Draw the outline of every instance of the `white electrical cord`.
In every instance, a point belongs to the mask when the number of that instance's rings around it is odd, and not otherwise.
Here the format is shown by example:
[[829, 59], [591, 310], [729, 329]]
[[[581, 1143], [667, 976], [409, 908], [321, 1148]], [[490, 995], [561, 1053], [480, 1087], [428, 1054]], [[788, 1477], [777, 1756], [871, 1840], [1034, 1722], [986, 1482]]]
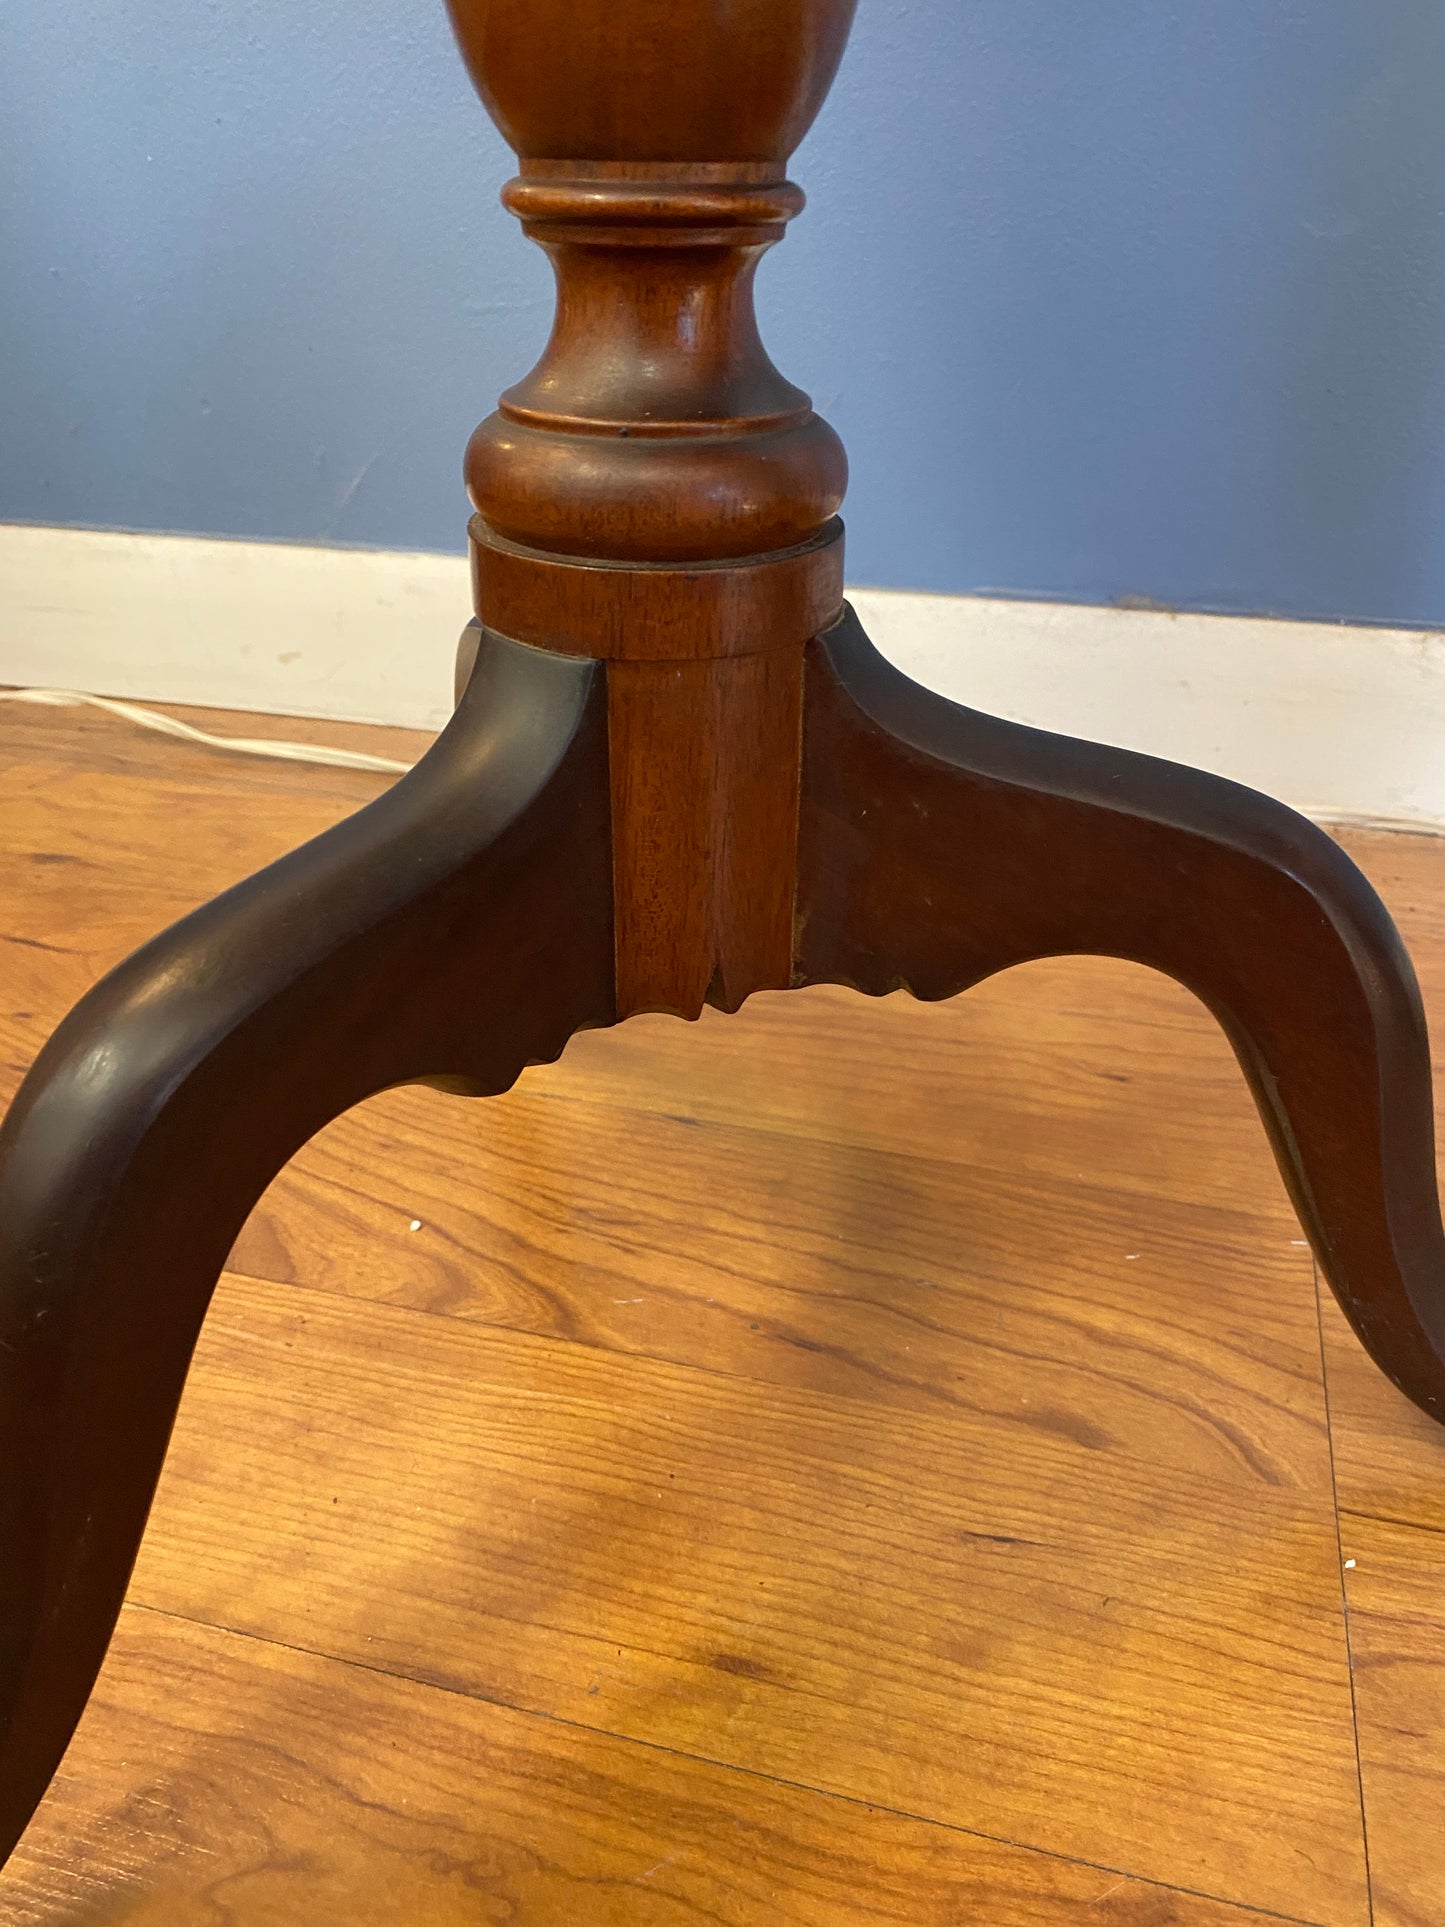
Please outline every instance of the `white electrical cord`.
[[[0, 689], [0, 701], [14, 701], [53, 706], [92, 706], [138, 725], [181, 739], [224, 750], [294, 762], [400, 775], [412, 768], [410, 763], [333, 747], [273, 739], [218, 736], [141, 705], [78, 691], [30, 687]], [[1304, 809], [1301, 813], [1325, 825], [1366, 831], [1439, 836], [1445, 829], [1440, 820], [1369, 814], [1329, 808]]]
[[231, 737], [212, 734], [147, 707], [78, 691], [32, 687], [0, 690], [0, 701], [15, 701], [50, 706], [93, 706], [135, 724], [204, 746], [281, 760], [398, 775], [406, 773], [413, 765], [401, 761], [333, 747], [275, 739]]

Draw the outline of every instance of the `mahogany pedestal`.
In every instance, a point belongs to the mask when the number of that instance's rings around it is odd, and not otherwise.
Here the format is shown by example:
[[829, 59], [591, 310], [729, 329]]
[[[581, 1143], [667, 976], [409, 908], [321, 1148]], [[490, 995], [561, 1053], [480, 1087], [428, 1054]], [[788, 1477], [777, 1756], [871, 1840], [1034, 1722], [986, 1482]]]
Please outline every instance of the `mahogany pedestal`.
[[0, 1859], [10, 1851], [54, 1772], [101, 1666], [138, 1547], [199, 1327], [231, 1244], [262, 1189], [311, 1134], [366, 1095], [407, 1080], [485, 1096], [558, 1053], [573, 1033], [645, 1010], [735, 1009], [754, 990], [826, 982], [944, 999], [1010, 964], [1070, 951], [1129, 958], [1174, 975], [1208, 1003], [1232, 1039], [1316, 1256], [1364, 1346], [1411, 1400], [1445, 1420], [1445, 1248], [1436, 1194], [1427, 1039], [1412, 968], [1376, 895], [1331, 839], [1285, 808], [1228, 782], [1169, 764], [996, 721], [929, 695], [881, 659], [842, 600], [842, 446], [764, 354], [750, 307], [754, 265], [802, 202], [783, 167], [824, 97], [848, 33], [850, 0], [451, 0], [462, 52], [522, 166], [504, 196], [558, 271], [558, 320], [542, 361], [475, 433], [468, 451], [477, 619], [463, 643], [456, 717], [421, 764], [375, 804], [178, 924], [126, 961], [84, 999], [41, 1053], [0, 1132]]

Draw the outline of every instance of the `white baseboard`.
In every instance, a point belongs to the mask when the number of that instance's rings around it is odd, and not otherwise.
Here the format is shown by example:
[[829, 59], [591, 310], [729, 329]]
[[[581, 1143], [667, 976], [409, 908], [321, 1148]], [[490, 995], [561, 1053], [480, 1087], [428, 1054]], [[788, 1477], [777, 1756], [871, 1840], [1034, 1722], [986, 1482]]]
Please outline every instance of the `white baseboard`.
[[[958, 701], [1044, 728], [1105, 740], [1220, 772], [1327, 819], [1379, 819], [1419, 828], [1445, 828], [1445, 634], [1250, 617], [1222, 617], [856, 588], [850, 594], [874, 640], [905, 672]], [[455, 639], [470, 613], [466, 563], [458, 557], [0, 525], [0, 684], [45, 684], [122, 697], [434, 728], [448, 717]]]
[[0, 524], [0, 683], [57, 686], [138, 699], [439, 729], [450, 712], [452, 666], [458, 635], [471, 614], [467, 564], [457, 557]]

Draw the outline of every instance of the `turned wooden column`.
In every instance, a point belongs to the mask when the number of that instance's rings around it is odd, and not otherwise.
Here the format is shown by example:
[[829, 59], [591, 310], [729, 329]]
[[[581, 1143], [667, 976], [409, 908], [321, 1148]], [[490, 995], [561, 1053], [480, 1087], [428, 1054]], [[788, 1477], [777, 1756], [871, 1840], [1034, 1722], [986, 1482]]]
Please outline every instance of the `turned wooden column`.
[[695, 1016], [705, 999], [734, 1010], [751, 991], [791, 982], [804, 645], [841, 612], [845, 455], [836, 435], [770, 361], [756, 328], [752, 285], [758, 262], [804, 203], [785, 166], [824, 97], [846, 40], [854, 0], [649, 0], [625, 8], [572, 5], [569, 0], [451, 0], [460, 45], [484, 100], [521, 162], [502, 199], [553, 262], [557, 283], [556, 323], [540, 361], [472, 435], [466, 458], [477, 618], [491, 631], [540, 647], [607, 661], [618, 1016], [649, 1008]]

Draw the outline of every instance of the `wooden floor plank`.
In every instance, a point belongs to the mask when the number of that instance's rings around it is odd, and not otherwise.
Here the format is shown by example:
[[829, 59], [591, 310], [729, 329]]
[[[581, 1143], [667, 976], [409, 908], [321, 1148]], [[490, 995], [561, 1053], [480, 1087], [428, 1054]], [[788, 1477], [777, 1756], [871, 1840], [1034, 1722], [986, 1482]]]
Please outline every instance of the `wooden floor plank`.
[[[640, 1084], [672, 1113], [706, 1124], [749, 1124], [850, 1145], [861, 1154], [890, 1149], [1005, 1174], [1018, 1169], [1021, 1158], [1044, 1178], [1106, 1184], [1124, 1199], [1166, 1197], [1232, 1205], [1240, 1202], [1242, 1174], [1253, 1202], [1290, 1212], [1262, 1130], [1227, 1043], [1185, 991], [1141, 969], [1099, 958], [1019, 969], [945, 1004], [917, 1004], [903, 992], [875, 1000], [841, 988], [759, 993], [747, 1006], [751, 1056], [740, 1062], [730, 1033], [736, 1021], [707, 1010], [695, 1025], [652, 1014], [629, 1019], [625, 1057], [609, 1032], [587, 1032], [569, 1044], [548, 1086], [557, 1093], [626, 1105]], [[1169, 1102], [1163, 1111], [1140, 1094], [1159, 1089], [1158, 1065], [1167, 1060]], [[1007, 1053], [1007, 1087], [1001, 1086], [1001, 1053]]]
[[[256, 1211], [231, 1260], [249, 1273], [757, 1378], [903, 1405], [921, 1401], [991, 1412], [1007, 1423], [1050, 1426], [1226, 1479], [1325, 1488], [1328, 1463], [1309, 1257], [1275, 1213], [1168, 1202], [1146, 1214], [1095, 1184], [1046, 1181], [1027, 1165], [1007, 1176], [899, 1153], [670, 1116], [640, 1066], [623, 1104], [549, 1099], [545, 1070], [504, 1098], [479, 1104], [421, 1091], [390, 1093], [341, 1120], [302, 1153]], [[734, 1020], [730, 1065], [751, 1076], [751, 1015]]]
[[[1343, 1555], [1354, 1562], [1345, 1572], [1375, 1927], [1431, 1927], [1445, 1919], [1445, 1542], [1445, 1431], [1406, 1400], [1374, 1367], [1324, 1286], [1320, 1286], [1321, 1320]], [[1399, 925], [1414, 959], [1431, 1023], [1436, 1079], [1437, 1146], [1445, 1137], [1445, 839], [1346, 833], [1341, 839], [1368, 872]]]
[[1246, 1505], [1235, 1486], [1148, 1464], [1076, 1438], [959, 1412], [900, 1411], [658, 1363], [232, 1277], [208, 1327], [133, 1593], [139, 1602], [429, 1680], [657, 1745], [1078, 1858], [1096, 1858], [1159, 1881], [1333, 1923], [1363, 1920], [1365, 1898], [1334, 1523], [1327, 1496], [1259, 1484]]
[[[247, 756], [166, 736], [91, 707], [18, 706], [7, 702], [0, 709], [0, 739], [17, 760], [56, 762], [68, 775], [104, 770], [148, 782], [157, 777], [200, 775], [208, 784], [223, 783], [248, 796], [275, 786], [316, 796], [333, 788], [343, 807], [354, 808], [395, 780], [391, 775]], [[435, 739], [435, 733], [403, 727], [155, 702], [143, 706], [219, 736], [277, 739], [369, 753], [400, 762], [416, 761]]]
[[63, 1775], [0, 1884], [0, 1918], [10, 1927], [447, 1927], [777, 1927], [955, 1927], [964, 1920], [1027, 1927], [1251, 1927], [1262, 1916], [851, 1803], [798, 1792], [512, 1711], [129, 1608]]
[[1373, 1927], [1435, 1927], [1445, 1916], [1445, 1534], [1353, 1515], [1342, 1520], [1342, 1542], [1350, 1564], [1346, 1572], [1365, 1803], [1373, 1884]]
[[[234, 756], [154, 735], [90, 711], [33, 709], [0, 704], [0, 877], [0, 1102], [7, 1102], [29, 1063], [66, 1011], [104, 972], [166, 925], [345, 816], [382, 791], [389, 779], [371, 774]], [[280, 718], [221, 716], [205, 711], [177, 712], [195, 721], [290, 737], [312, 730]], [[388, 731], [358, 730], [368, 748]], [[350, 733], [315, 725], [323, 741]]]

